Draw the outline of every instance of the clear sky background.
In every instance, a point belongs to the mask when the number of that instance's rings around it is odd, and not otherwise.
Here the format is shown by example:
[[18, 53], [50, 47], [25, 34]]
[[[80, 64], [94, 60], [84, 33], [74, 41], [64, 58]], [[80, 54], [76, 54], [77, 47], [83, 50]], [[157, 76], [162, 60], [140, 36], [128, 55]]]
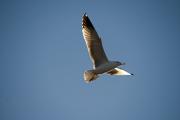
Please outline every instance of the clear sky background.
[[[179, 120], [180, 118], [180, 16], [180, 2], [177, 0], [111, 0], [107, 1], [93, 0], [41, 0], [1, 0], [0, 3], [0, 120]], [[133, 76], [112, 76], [104, 75], [90, 85], [83, 82], [83, 71], [93, 68], [82, 36], [81, 27], [81, 23], [83, 12], [87, 12], [96, 29], [103, 40], [103, 44], [107, 55], [111, 60], [118, 60], [126, 63], [126, 65], [121, 67], [136, 75]]]

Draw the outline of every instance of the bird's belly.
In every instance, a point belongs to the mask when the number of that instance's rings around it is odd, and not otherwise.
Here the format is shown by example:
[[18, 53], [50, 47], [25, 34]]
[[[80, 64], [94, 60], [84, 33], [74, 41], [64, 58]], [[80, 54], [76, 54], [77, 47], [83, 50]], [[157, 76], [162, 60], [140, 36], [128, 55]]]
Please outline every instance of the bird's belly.
[[101, 74], [109, 71], [117, 67], [119, 65], [110, 64], [112, 63], [106, 63], [108, 64], [104, 64], [100, 66], [95, 68], [94, 71], [96, 74]]

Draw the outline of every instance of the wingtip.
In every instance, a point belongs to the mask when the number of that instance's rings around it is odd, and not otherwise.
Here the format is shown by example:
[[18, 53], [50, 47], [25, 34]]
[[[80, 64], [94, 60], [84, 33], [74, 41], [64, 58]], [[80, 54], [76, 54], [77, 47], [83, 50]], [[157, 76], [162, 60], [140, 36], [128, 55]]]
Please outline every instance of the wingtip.
[[85, 12], [83, 16], [86, 16], [87, 18], [87, 13]]
[[95, 29], [89, 18], [86, 13], [87, 12], [85, 12], [82, 19], [82, 28], [86, 27], [89, 28]]

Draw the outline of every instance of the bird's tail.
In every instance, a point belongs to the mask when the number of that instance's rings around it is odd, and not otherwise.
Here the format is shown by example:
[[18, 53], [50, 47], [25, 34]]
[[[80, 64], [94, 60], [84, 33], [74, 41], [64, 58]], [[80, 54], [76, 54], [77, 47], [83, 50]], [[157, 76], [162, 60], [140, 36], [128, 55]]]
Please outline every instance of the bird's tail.
[[133, 74], [119, 68], [114, 68], [114, 69], [108, 72], [107, 73], [107, 74], [114, 75], [133, 75]]
[[84, 79], [86, 83], [90, 83], [92, 81], [98, 78], [98, 75], [93, 72], [95, 71], [91, 70], [88, 70], [84, 72]]

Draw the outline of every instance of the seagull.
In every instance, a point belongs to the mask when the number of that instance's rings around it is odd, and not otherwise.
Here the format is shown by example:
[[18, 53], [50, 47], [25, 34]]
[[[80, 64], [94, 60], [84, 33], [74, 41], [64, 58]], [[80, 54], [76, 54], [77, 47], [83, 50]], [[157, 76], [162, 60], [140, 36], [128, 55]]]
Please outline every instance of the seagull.
[[87, 47], [90, 58], [93, 64], [93, 68], [92, 70], [88, 70], [84, 72], [84, 79], [86, 83], [90, 83], [91, 81], [96, 80], [99, 76], [101, 74], [106, 73], [110, 75], [134, 75], [126, 71], [119, 68], [117, 66], [124, 65], [126, 64], [118, 61], [112, 61], [108, 60], [108, 59], [104, 51], [101, 39], [95, 29], [92, 23], [86, 13], [85, 13], [82, 18], [82, 32], [84, 40], [85, 40], [86, 46]]

